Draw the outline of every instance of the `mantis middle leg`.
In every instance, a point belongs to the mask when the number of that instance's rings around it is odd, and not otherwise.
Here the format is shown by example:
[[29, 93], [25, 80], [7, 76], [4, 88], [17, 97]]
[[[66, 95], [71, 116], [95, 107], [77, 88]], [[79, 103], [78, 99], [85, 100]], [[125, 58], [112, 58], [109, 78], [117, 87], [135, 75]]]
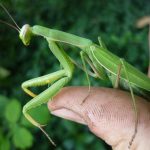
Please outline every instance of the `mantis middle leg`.
[[130, 149], [134, 140], [137, 133], [138, 123], [139, 119], [138, 118], [138, 112], [136, 104], [136, 101], [133, 91], [130, 81], [127, 71], [126, 67], [124, 63], [124, 60], [122, 59], [120, 59], [120, 61], [123, 67], [125, 74], [127, 78], [130, 91], [131, 94], [133, 107], [135, 115], [135, 123], [134, 134], [133, 134], [129, 143], [128, 149], [129, 148]]
[[93, 77], [97, 78], [101, 78], [100, 72], [98, 72], [94, 65], [92, 63], [90, 59], [84, 51], [81, 51], [80, 54], [83, 65], [83, 68], [86, 74], [86, 76], [88, 83], [89, 88], [87, 96], [85, 97], [81, 104], [83, 104], [86, 100], [90, 94], [90, 90], [91, 86], [89, 77], [88, 70], [86, 66], [86, 61], [88, 63], [91, 68], [93, 72]]

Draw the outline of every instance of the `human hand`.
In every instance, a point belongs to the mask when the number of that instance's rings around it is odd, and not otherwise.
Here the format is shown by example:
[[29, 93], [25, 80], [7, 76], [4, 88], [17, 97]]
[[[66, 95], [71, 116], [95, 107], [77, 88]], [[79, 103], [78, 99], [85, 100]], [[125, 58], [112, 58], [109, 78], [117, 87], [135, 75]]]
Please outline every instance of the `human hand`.
[[[83, 124], [87, 125], [92, 133], [103, 139], [107, 144], [111, 145], [114, 150], [127, 150], [132, 136], [133, 136], [135, 128], [135, 114], [132, 105], [132, 101], [130, 93], [115, 89], [105, 88], [92, 87], [90, 94], [87, 98], [88, 92], [88, 87], [66, 87], [61, 90], [53, 99], [53, 100], [48, 102], [48, 107], [51, 113], [51, 114]], [[139, 121], [138, 126], [137, 133], [133, 142], [131, 146], [131, 150], [150, 150], [150, 141], [149, 143], [150, 135], [150, 103], [139, 97], [135, 96], [136, 100], [139, 117]], [[85, 96], [87, 97], [84, 103]]]

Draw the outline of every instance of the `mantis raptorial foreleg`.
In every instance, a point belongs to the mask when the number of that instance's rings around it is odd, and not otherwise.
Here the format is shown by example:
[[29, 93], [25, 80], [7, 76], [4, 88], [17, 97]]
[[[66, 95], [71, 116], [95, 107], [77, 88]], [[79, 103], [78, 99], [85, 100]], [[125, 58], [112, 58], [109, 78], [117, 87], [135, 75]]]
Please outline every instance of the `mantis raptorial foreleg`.
[[[45, 103], [55, 95], [69, 80], [68, 77], [64, 77], [60, 79], [52, 85], [47, 89], [38, 95], [36, 96], [23, 107], [23, 112], [26, 118], [34, 125], [38, 127], [41, 125], [29, 117], [28, 111], [31, 109], [36, 107], [44, 103]], [[65, 74], [65, 71], [64, 72]]]
[[22, 85], [23, 90], [29, 95], [32, 97], [38, 96], [35, 94], [30, 90], [28, 88], [32, 87], [36, 87], [46, 85], [56, 81], [62, 77], [63, 76], [65, 76], [65, 74], [64, 70], [62, 70], [46, 75], [32, 79], [29, 80], [24, 82]]
[[[55, 56], [55, 52], [56, 53], [58, 54], [56, 56], [62, 65], [64, 69], [47, 75], [33, 79], [27, 81], [22, 84], [22, 87], [25, 92], [34, 98], [26, 104], [23, 108], [23, 113], [26, 118], [34, 125], [41, 129], [48, 138], [54, 144], [47, 134], [45, 132], [41, 127], [42, 126], [29, 115], [28, 111], [44, 103], [45, 103], [58, 93], [63, 86], [67, 84], [70, 79], [72, 75], [73, 69], [74, 67], [70, 60], [67, 56], [63, 51], [63, 50], [58, 47], [56, 43], [47, 39], [49, 44], [50, 49], [51, 49]], [[40, 86], [51, 83], [54, 82], [50, 87], [38, 95], [35, 94], [27, 88], [32, 87]]]
[[35, 97], [30, 101], [23, 107], [23, 113], [24, 115], [32, 124], [41, 129], [48, 138], [53, 145], [55, 145], [48, 135], [46, 133], [42, 128], [42, 125], [40, 124], [31, 117], [28, 112], [30, 110], [33, 108], [37, 107], [42, 104], [48, 102], [48, 100], [52, 98], [56, 93], [57, 95], [57, 91], [58, 93], [60, 89], [69, 81], [68, 77], [65, 77], [59, 80], [51, 86], [46, 90], [37, 96]]

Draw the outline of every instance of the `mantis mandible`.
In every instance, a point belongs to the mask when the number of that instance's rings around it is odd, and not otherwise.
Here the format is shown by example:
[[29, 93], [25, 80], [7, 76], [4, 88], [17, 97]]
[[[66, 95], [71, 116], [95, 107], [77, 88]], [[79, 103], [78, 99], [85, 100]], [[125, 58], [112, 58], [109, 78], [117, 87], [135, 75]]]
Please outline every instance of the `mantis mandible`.
[[[88, 72], [86, 68], [86, 63], [90, 65], [92, 70], [92, 76], [99, 79], [106, 80], [110, 79], [112, 85], [116, 88], [120, 86], [131, 92], [136, 119], [137, 121], [138, 115], [136, 107], [136, 104], [133, 92], [141, 95], [149, 100], [150, 96], [149, 97], [150, 91], [150, 79], [144, 74], [132, 66], [123, 59], [120, 58], [109, 51], [108, 50], [102, 40], [98, 37], [99, 45], [92, 42], [91, 40], [84, 38], [68, 33], [61, 31], [48, 28], [38, 25], [31, 26], [28, 24], [23, 25], [21, 29], [15, 22], [3, 5], [1, 6], [11, 18], [15, 24], [15, 26], [12, 25], [0, 20], [1, 23], [4, 23], [16, 29], [19, 33], [19, 37], [25, 46], [29, 45], [32, 38], [36, 36], [41, 36], [47, 41], [49, 48], [53, 54], [58, 60], [62, 66], [62, 69], [52, 73], [26, 81], [22, 85], [23, 90], [33, 98], [23, 107], [23, 113], [26, 118], [35, 126], [41, 129], [46, 135], [53, 144], [54, 144], [49, 137], [45, 132], [40, 124], [29, 115], [28, 111], [42, 104], [47, 102], [55, 96], [71, 79], [74, 71], [75, 65], [71, 58], [67, 54], [61, 45], [65, 43], [69, 45], [72, 45], [80, 49], [80, 53], [83, 64], [83, 67], [87, 77], [88, 82], [90, 87], [90, 83], [89, 81]], [[53, 84], [44, 91], [37, 95], [28, 88], [32, 87], [36, 87], [45, 85], [53, 83]], [[137, 122], [136, 120], [135, 132], [136, 134], [137, 126]], [[135, 134], [131, 140], [132, 142], [135, 136]], [[90, 88], [89, 89], [88, 93], [89, 95]]]

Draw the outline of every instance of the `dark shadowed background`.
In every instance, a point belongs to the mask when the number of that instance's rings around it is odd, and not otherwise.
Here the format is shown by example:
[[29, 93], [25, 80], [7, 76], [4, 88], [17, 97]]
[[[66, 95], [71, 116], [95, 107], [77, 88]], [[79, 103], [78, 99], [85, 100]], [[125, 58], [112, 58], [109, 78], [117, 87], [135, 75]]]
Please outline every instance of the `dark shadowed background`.
[[[150, 4], [149, 0], [131, 0], [133, 1], [127, 0], [123, 1], [115, 0], [110, 1], [106, 0], [27, 0], [1, 0], [3, 4], [8, 10], [20, 27], [27, 23], [31, 25], [39, 25], [60, 30], [78, 35], [92, 40], [96, 43], [98, 43], [97, 37], [101, 36], [105, 42], [110, 51], [121, 57], [126, 59], [130, 63], [141, 70], [142, 72], [147, 73], [148, 61], [148, 46], [147, 38], [148, 28], [141, 29], [137, 29], [135, 25], [138, 19], [146, 15], [150, 15]], [[33, 39], [28, 47], [25, 47], [20, 40], [16, 31], [3, 24], [0, 23], [0, 150], [9, 150], [24, 149], [41, 150], [54, 149], [54, 148], [45, 137], [40, 130], [28, 123], [23, 116], [21, 110], [23, 105], [28, 102], [31, 98], [24, 93], [21, 88], [21, 83], [26, 80], [50, 73], [60, 69], [60, 64], [52, 54], [48, 48], [46, 41], [42, 38], [37, 37]], [[45, 128], [53, 140], [56, 142], [57, 146], [54, 150], [84, 150], [88, 149], [95, 150], [108, 150], [110, 149], [105, 143], [89, 132], [87, 127], [50, 115], [45, 105], [31, 112], [34, 117], [42, 123], [48, 124]], [[79, 69], [76, 69], [74, 76], [69, 85], [87, 85], [87, 81], [85, 77], [85, 73]], [[79, 50], [74, 48], [70, 48], [65, 44], [65, 49], [68, 55], [81, 64], [81, 60], [79, 54]], [[111, 86], [111, 83], [90, 78], [92, 86]], [[0, 19], [12, 23], [7, 14], [0, 7]], [[37, 93], [48, 87], [46, 86], [43, 88], [34, 89]]]

